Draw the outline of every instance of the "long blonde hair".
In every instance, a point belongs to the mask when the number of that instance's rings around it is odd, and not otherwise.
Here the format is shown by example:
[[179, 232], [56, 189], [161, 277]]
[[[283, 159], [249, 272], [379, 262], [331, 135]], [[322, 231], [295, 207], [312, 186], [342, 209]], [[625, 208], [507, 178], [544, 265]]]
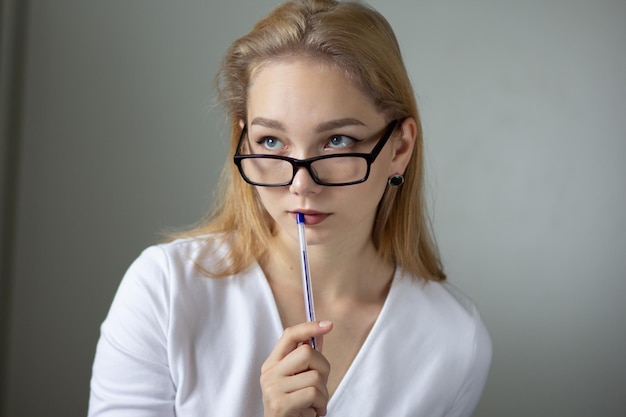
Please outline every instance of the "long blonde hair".
[[423, 189], [423, 140], [419, 116], [413, 90], [403, 62], [399, 46], [392, 29], [384, 17], [376, 11], [361, 3], [326, 0], [293, 0], [279, 6], [264, 19], [258, 22], [250, 33], [234, 42], [228, 51], [216, 79], [216, 84], [221, 104], [225, 107], [231, 124], [229, 158], [222, 176], [220, 193], [215, 207], [198, 227], [181, 235], [198, 236], [209, 234], [223, 234], [235, 240], [226, 259], [207, 272], [214, 277], [223, 277], [243, 270], [253, 262], [264, 258], [275, 227], [272, 219], [261, 204], [253, 187], [242, 180], [232, 160], [241, 130], [240, 120], [246, 120], [246, 104], [248, 88], [253, 75], [266, 63], [288, 57], [301, 56], [312, 57], [342, 72], [362, 90], [389, 119], [415, 118], [418, 126], [417, 136], [411, 159], [404, 174], [405, 182], [401, 187], [387, 187], [379, 206], [372, 237], [379, 253], [384, 259], [425, 280], [444, 280], [445, 276], [432, 236], [425, 205]]

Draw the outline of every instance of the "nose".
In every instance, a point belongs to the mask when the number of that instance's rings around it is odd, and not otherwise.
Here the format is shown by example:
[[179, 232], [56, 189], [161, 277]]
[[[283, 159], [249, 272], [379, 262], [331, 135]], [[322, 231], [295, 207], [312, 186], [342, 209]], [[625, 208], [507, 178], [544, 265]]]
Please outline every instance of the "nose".
[[290, 186], [289, 187], [289, 191], [297, 195], [304, 195], [313, 194], [319, 192], [321, 185], [317, 184], [313, 179], [306, 167], [302, 167], [298, 167], [296, 173]]

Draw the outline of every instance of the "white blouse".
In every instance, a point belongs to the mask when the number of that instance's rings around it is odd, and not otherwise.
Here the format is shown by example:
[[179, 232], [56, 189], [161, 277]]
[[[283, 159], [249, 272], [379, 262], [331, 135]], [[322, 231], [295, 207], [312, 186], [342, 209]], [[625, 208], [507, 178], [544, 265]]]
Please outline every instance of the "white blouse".
[[[123, 278], [108, 315], [102, 326], [93, 368], [88, 416], [215, 416], [226, 417], [263, 416], [262, 396], [259, 382], [261, 366], [282, 334], [283, 329], [272, 292], [260, 267], [256, 263], [240, 274], [218, 279], [207, 278], [200, 269], [219, 258], [226, 248], [216, 240], [185, 239], [148, 248], [131, 266]], [[473, 303], [449, 283], [424, 282], [397, 270], [388, 296], [377, 320], [360, 350], [328, 404], [328, 416], [395, 416], [454, 417], [471, 415], [481, 395], [489, 371], [492, 349], [489, 335]]]

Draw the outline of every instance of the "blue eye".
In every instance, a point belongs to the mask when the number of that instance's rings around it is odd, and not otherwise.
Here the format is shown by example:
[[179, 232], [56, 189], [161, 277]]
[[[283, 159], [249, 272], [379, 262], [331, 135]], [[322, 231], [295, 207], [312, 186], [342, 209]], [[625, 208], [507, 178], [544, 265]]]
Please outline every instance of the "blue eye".
[[332, 148], [346, 148], [352, 145], [356, 142], [356, 139], [343, 135], [338, 135], [331, 137], [328, 143], [328, 146]]
[[258, 144], [264, 147], [268, 150], [275, 150], [280, 149], [283, 147], [283, 143], [278, 139], [276, 137], [266, 136], [257, 141], [257, 145]]

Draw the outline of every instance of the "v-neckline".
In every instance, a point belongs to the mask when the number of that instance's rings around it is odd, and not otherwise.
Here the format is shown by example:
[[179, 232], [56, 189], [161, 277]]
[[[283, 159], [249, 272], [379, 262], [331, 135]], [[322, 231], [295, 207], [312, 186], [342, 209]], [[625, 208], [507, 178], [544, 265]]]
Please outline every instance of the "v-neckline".
[[[360, 366], [360, 362], [362, 362], [367, 354], [369, 347], [375, 340], [385, 318], [397, 286], [396, 284], [399, 279], [401, 274], [400, 269], [396, 267], [393, 274], [389, 289], [379, 313], [365, 339], [340, 381], [329, 401], [328, 406], [329, 413], [332, 409], [334, 404], [341, 397], [349, 382]], [[262, 281], [262, 286], [271, 311], [273, 326], [276, 332], [277, 341], [285, 330], [281, 319], [277, 303], [270, 285], [265, 274], [259, 264], [255, 263], [254, 267], [260, 280]]]

